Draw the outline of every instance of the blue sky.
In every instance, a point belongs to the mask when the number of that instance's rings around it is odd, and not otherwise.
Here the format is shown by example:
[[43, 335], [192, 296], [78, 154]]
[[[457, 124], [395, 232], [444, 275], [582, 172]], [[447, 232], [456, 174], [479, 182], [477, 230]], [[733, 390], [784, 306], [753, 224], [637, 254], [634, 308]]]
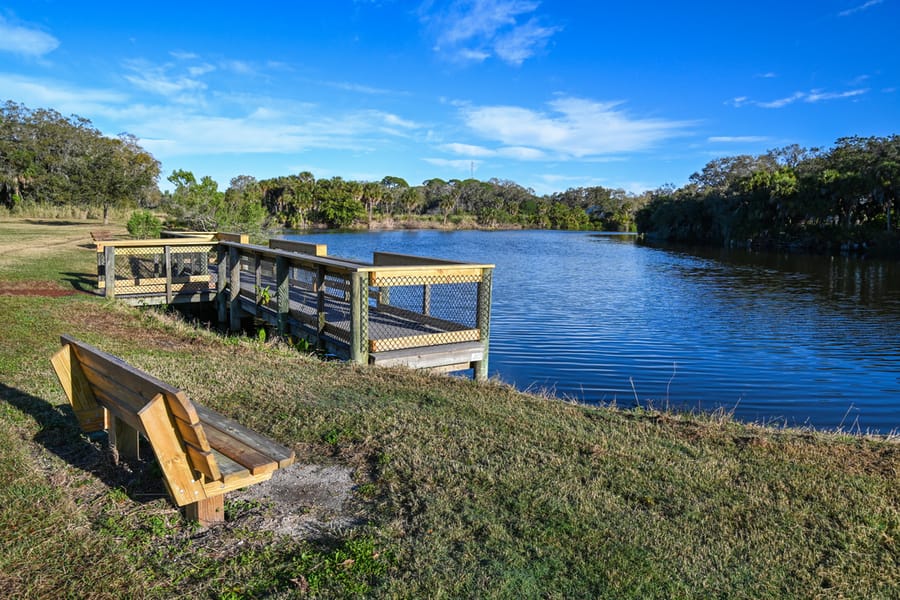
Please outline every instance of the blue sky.
[[767, 150], [795, 143], [808, 147], [829, 147], [839, 136], [900, 134], [900, 0], [855, 0], [720, 2], [469, 0], [360, 0], [112, 3], [39, 0], [0, 2], [0, 99], [86, 117], [105, 134], [132, 133], [162, 164], [161, 186], [175, 168], [213, 177], [224, 190], [232, 177], [244, 174], [260, 179], [310, 170], [315, 176], [375, 181], [392, 174], [416, 184], [430, 178], [507, 178], [543, 194], [574, 187], [599, 185], [637, 192], [667, 183], [681, 185], [712, 158]]

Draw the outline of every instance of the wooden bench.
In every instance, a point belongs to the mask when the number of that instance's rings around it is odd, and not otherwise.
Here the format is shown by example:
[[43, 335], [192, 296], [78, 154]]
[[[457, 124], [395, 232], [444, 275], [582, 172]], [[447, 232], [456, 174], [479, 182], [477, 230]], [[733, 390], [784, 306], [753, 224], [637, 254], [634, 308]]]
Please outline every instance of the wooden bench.
[[296, 456], [293, 451], [209, 409], [190, 401], [185, 393], [131, 366], [118, 358], [64, 334], [61, 339], [62, 348], [50, 359], [84, 432], [107, 430], [112, 447], [121, 455], [139, 459], [139, 434], [147, 439], [158, 461], [170, 497], [177, 506], [184, 507], [187, 518], [206, 525], [224, 521], [224, 495], [228, 492], [267, 480], [275, 470], [292, 464]]

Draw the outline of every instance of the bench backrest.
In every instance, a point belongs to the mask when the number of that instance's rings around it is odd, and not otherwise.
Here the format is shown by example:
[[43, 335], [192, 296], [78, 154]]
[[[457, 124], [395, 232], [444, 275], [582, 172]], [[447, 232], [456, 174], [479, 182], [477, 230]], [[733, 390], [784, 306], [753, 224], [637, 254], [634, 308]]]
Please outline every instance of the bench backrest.
[[221, 474], [196, 409], [184, 392], [90, 345], [64, 335], [61, 339], [63, 347], [51, 360], [82, 427], [88, 432], [108, 428], [105, 410], [143, 434], [150, 441], [167, 481], [180, 490], [180, 494], [172, 494], [181, 505], [178, 496], [187, 494], [198, 484], [195, 474], [202, 475], [208, 481], [221, 480]]

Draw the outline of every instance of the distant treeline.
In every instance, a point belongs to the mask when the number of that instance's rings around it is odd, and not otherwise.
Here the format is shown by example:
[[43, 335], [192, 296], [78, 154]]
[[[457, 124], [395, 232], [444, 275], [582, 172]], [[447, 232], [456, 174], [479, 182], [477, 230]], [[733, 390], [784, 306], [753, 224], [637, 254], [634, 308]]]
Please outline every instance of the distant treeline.
[[756, 156], [743, 155], [710, 161], [701, 172], [692, 175], [688, 184], [680, 189], [666, 188], [655, 191], [651, 201], [636, 214], [638, 230], [649, 237], [680, 242], [825, 250], [873, 248], [894, 252], [900, 251], [900, 229], [897, 216], [900, 185], [900, 136], [839, 138], [830, 150], [805, 149], [795, 145]]
[[107, 214], [109, 207], [149, 209], [165, 214], [169, 225], [201, 230], [256, 230], [268, 227], [306, 228], [320, 226], [340, 228], [374, 226], [392, 222], [437, 224], [441, 226], [517, 227], [571, 229], [634, 230], [634, 212], [649, 199], [648, 195], [635, 196], [622, 190], [599, 187], [579, 188], [548, 196], [537, 196], [534, 191], [510, 181], [451, 180], [431, 179], [413, 186], [400, 177], [388, 176], [376, 182], [349, 181], [338, 177], [317, 180], [309, 171], [260, 181], [249, 175], [234, 177], [225, 192], [208, 176], [197, 177], [189, 171], [175, 170], [167, 179], [175, 188], [162, 194], [158, 188], [159, 162], [127, 133], [114, 138], [105, 137], [86, 119], [77, 116], [65, 117], [52, 109], [31, 109], [9, 100], [0, 110], [0, 207], [25, 214], [35, 206], [89, 207]]
[[488, 228], [513, 227], [556, 229], [598, 229], [618, 231], [634, 231], [634, 214], [649, 198], [602, 187], [580, 188], [549, 196], [537, 196], [534, 192], [513, 182], [495, 179], [487, 181], [430, 179], [419, 185], [411, 185], [400, 177], [388, 176], [377, 182], [348, 181], [338, 177], [318, 180], [309, 172], [263, 180], [247, 176], [235, 177], [226, 192], [219, 192], [214, 181], [205, 176], [198, 182], [191, 172], [177, 171], [168, 178], [175, 190], [163, 196], [168, 212], [185, 225], [197, 229], [233, 227], [251, 214], [270, 225], [298, 229], [320, 226], [343, 228], [358, 226], [381, 226], [387, 222], [420, 224], [424, 222], [446, 227], [475, 226]]
[[865, 245], [896, 248], [900, 234], [897, 215], [900, 180], [900, 137], [840, 138], [831, 150], [805, 149], [795, 145], [756, 156], [743, 155], [712, 160], [683, 187], [668, 186], [640, 195], [598, 186], [568, 189], [564, 192], [539, 196], [532, 190], [507, 180], [429, 179], [416, 186], [390, 174], [379, 181], [351, 181], [336, 177], [318, 180], [309, 171], [260, 181], [249, 175], [236, 176], [224, 192], [208, 175], [198, 178], [190, 171], [176, 170], [167, 178], [174, 188], [162, 194], [158, 188], [159, 162], [129, 134], [106, 138], [84, 117], [65, 117], [50, 109], [30, 109], [9, 100], [0, 110], [0, 207], [25, 214], [33, 206], [89, 207], [106, 215], [110, 207], [150, 209], [166, 215], [167, 225], [200, 230], [258, 230], [263, 228], [362, 227], [432, 225], [450, 227], [507, 227], [636, 231], [665, 240], [708, 244], [786, 246], [819, 249]]

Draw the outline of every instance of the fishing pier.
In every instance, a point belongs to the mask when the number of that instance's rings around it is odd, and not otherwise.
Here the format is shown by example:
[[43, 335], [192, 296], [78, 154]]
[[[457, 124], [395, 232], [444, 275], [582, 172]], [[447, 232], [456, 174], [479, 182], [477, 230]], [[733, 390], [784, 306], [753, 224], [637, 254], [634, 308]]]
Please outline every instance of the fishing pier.
[[234, 234], [175, 233], [158, 240], [97, 241], [98, 293], [136, 305], [207, 304], [214, 308], [219, 322], [235, 332], [250, 323], [265, 326], [284, 339], [305, 340], [309, 345], [345, 360], [380, 366], [403, 366], [447, 372], [470, 370], [476, 379], [486, 379], [488, 366], [492, 272], [495, 265], [468, 263], [375, 251], [371, 263], [329, 256], [325, 245], [273, 238], [267, 246], [249, 244], [246, 236]]

